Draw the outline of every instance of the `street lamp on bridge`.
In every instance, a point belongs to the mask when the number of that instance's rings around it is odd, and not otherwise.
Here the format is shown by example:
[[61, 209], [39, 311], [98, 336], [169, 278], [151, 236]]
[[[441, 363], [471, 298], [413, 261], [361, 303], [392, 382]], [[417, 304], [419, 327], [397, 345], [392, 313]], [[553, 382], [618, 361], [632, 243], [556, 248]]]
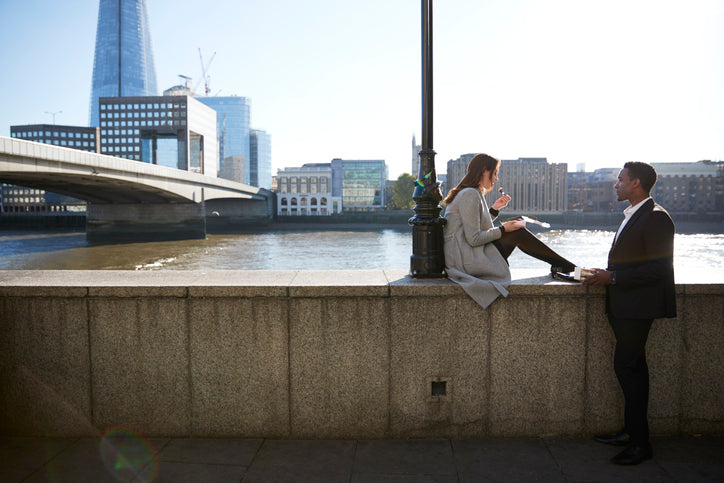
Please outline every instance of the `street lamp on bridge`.
[[407, 222], [412, 226], [413, 250], [410, 274], [415, 278], [444, 278], [443, 230], [446, 220], [439, 216], [441, 209], [438, 202], [443, 198], [439, 188], [441, 183], [437, 181], [434, 162], [435, 152], [433, 148], [433, 108], [432, 23], [432, 0], [422, 0], [422, 148], [419, 153], [420, 164], [412, 200], [416, 202], [414, 209], [415, 215]]
[[62, 113], [63, 111], [61, 110], [53, 112], [45, 111], [46, 114], [50, 114], [52, 117], [53, 121], [53, 125], [55, 125], [55, 119], [56, 115]]

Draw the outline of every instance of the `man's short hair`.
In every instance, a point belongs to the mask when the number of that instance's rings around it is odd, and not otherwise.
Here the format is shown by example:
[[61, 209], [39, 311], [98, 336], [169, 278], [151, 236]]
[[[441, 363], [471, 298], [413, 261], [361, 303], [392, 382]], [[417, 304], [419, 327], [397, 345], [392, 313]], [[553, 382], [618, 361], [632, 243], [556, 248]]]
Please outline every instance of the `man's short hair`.
[[649, 164], [642, 162], [627, 162], [623, 167], [628, 170], [629, 179], [639, 179], [642, 189], [649, 194], [657, 179], [657, 175], [655, 169]]

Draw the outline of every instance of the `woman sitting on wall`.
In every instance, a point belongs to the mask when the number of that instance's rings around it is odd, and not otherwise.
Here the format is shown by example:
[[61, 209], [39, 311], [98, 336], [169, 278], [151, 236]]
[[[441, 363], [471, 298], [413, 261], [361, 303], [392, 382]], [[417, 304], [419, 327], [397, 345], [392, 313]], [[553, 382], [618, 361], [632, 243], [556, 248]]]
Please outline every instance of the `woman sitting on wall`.
[[461, 285], [466, 292], [483, 307], [488, 307], [499, 295], [508, 296], [507, 288], [511, 280], [508, 258], [515, 248], [519, 247], [524, 253], [551, 264], [551, 273], [566, 273], [574, 271], [575, 265], [556, 253], [526, 229], [524, 221], [508, 221], [497, 227], [492, 222], [498, 215], [498, 211], [506, 206], [511, 198], [504, 194], [489, 209], [483, 195], [490, 191], [497, 180], [501, 161], [486, 154], [477, 154], [468, 164], [466, 174], [457, 186], [450, 191], [444, 201], [447, 205], [445, 216], [447, 220], [444, 239], [444, 251], [447, 275], [452, 280]]

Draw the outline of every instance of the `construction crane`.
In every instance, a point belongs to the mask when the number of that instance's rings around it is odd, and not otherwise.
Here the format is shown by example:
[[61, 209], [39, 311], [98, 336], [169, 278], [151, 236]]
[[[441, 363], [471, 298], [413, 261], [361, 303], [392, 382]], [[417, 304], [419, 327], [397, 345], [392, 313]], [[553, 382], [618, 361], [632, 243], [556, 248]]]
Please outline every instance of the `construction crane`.
[[209, 96], [210, 88], [209, 84], [210, 82], [210, 77], [207, 73], [210, 66], [217, 52], [214, 52], [208, 62], [208, 63], [204, 64], [202, 52], [200, 48], [198, 48], [200, 59], [202, 71], [204, 86], [205, 96]]

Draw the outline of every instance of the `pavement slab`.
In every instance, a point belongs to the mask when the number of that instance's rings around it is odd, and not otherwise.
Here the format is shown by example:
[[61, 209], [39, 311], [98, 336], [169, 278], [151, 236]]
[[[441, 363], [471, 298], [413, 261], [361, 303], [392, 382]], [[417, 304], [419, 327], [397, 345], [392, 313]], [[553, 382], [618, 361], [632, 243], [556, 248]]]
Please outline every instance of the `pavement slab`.
[[215, 438], [143, 438], [132, 434], [116, 432], [101, 438], [0, 437], [0, 479], [1, 483], [26, 482], [74, 482], [273, 483], [411, 483], [529, 482], [724, 482], [724, 436], [669, 436], [652, 438], [654, 458], [639, 465], [630, 467], [613, 465], [609, 460], [622, 448], [600, 444], [589, 438], [543, 437], [539, 438], [344, 440], [294, 440]]
[[356, 443], [352, 441], [329, 441], [307, 440], [302, 441], [280, 440], [265, 440], [244, 477], [242, 481], [246, 483], [318, 482], [331, 483], [347, 483], [350, 479]]

